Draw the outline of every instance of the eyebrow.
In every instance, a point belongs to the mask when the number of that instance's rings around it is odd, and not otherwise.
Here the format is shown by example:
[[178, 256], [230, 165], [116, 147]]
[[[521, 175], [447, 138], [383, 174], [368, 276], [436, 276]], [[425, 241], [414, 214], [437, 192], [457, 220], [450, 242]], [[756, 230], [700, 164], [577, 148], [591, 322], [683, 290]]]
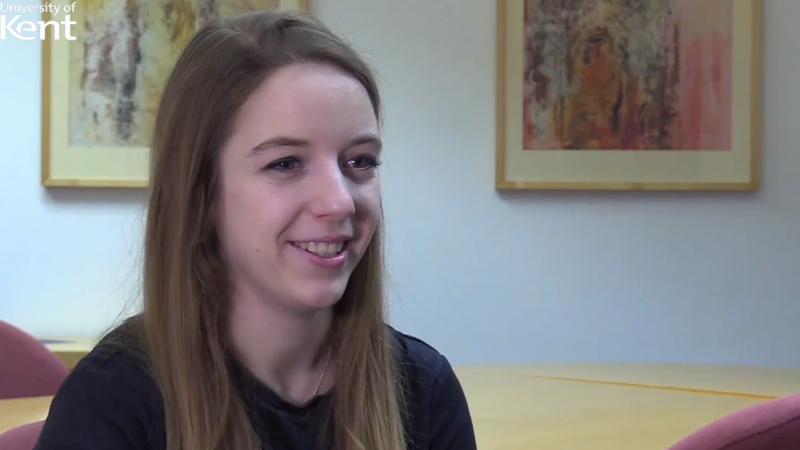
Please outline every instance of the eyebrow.
[[[308, 147], [312, 144], [308, 140], [283, 136], [279, 136], [265, 140], [249, 151], [249, 156], [256, 156], [272, 148], [279, 147]], [[360, 145], [369, 144], [375, 144], [380, 152], [382, 148], [382, 142], [375, 134], [369, 133], [357, 137], [349, 141], [344, 148], [349, 148]]]

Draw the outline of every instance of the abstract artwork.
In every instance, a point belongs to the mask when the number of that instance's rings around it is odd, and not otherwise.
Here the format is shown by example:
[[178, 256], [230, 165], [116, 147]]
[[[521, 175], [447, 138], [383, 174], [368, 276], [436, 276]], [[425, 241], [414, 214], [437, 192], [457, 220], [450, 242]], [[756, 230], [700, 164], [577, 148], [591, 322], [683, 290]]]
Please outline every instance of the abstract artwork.
[[[42, 184], [54, 187], [144, 187], [148, 186], [149, 143], [152, 136], [161, 91], [178, 56], [198, 28], [210, 19], [256, 10], [273, 9], [307, 9], [307, 0], [199, 0], [180, 2], [169, 0], [89, 0], [78, 3], [70, 18], [76, 21], [74, 41], [48, 38], [43, 40], [43, 127]], [[52, 12], [44, 13], [43, 20], [63, 20]]]
[[760, 0], [498, 0], [497, 189], [715, 190], [753, 190], [759, 187], [759, 158]]

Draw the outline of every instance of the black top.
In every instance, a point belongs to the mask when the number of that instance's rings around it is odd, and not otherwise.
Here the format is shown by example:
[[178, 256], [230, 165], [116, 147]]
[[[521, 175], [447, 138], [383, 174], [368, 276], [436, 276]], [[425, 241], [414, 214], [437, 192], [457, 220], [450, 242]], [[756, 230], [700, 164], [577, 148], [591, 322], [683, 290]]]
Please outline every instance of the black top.
[[[165, 426], [160, 391], [150, 375], [134, 356], [106, 343], [102, 342], [82, 359], [65, 381], [55, 397], [35, 450], [166, 450]], [[462, 388], [446, 358], [425, 342], [389, 327], [389, 331], [399, 346], [401, 364], [408, 382], [408, 450], [476, 450], [477, 446], [469, 410]], [[322, 423], [320, 419], [329, 401], [327, 394], [319, 396], [303, 407], [295, 406], [285, 401], [246, 371], [233, 369], [242, 393], [252, 411], [253, 425], [262, 439], [262, 449], [287, 450], [319, 450], [317, 444]]]

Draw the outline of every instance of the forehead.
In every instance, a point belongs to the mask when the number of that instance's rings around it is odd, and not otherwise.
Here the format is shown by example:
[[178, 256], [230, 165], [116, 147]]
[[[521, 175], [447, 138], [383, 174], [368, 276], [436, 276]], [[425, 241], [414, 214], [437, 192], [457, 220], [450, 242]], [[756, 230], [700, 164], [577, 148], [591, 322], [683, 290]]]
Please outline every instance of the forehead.
[[366, 90], [357, 80], [335, 67], [319, 64], [295, 64], [281, 69], [264, 81], [242, 107], [237, 118], [235, 130], [241, 144], [250, 144], [251, 148], [264, 140], [278, 135], [315, 141], [329, 142], [350, 140], [354, 135], [368, 133], [377, 134], [378, 126], [372, 105]]

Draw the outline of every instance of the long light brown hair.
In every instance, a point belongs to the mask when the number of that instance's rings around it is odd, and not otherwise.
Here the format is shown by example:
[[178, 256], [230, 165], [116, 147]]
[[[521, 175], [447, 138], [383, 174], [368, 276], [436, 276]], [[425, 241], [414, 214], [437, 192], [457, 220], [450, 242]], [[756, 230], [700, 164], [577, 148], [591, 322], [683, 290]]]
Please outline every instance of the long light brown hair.
[[[219, 152], [231, 132], [233, 122], [242, 104], [267, 77], [286, 65], [305, 62], [333, 64], [359, 81], [367, 91], [380, 124], [381, 102], [374, 75], [360, 55], [313, 17], [302, 12], [264, 11], [208, 22], [190, 41], [177, 62], [162, 95], [153, 138], [150, 195], [146, 223], [143, 265], [143, 313], [128, 321], [163, 396], [167, 450], [256, 450], [262, 447], [249, 421], [247, 409], [233, 380], [229, 364], [230, 352], [226, 329], [232, 291], [220, 251], [215, 219], [219, 186]], [[336, 383], [331, 392], [331, 407], [323, 444], [334, 450], [405, 450], [403, 381], [384, 322], [386, 310], [383, 282], [382, 230], [381, 224], [350, 279], [342, 299], [335, 305], [334, 338], [340, 361]]]

